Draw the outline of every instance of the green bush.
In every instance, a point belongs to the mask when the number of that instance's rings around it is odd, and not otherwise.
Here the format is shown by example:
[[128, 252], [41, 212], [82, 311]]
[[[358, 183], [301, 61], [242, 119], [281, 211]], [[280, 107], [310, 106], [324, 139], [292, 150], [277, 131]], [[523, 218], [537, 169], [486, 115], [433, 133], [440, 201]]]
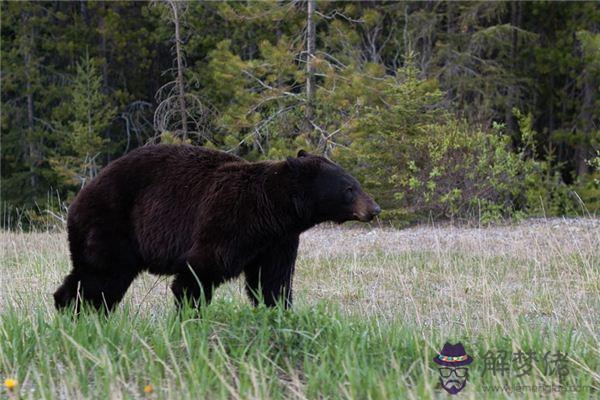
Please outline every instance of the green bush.
[[522, 147], [514, 149], [510, 137], [504, 134], [502, 125], [496, 124], [488, 131], [473, 128], [451, 114], [443, 104], [443, 95], [437, 88], [436, 82], [418, 79], [410, 67], [399, 72], [397, 80], [391, 81], [382, 95], [384, 106], [367, 107], [365, 115], [347, 135], [347, 146], [339, 146], [335, 154], [347, 168], [355, 174], [382, 205], [385, 211], [384, 217], [421, 220], [425, 218], [444, 219], [476, 219], [482, 222], [492, 222], [508, 217], [519, 217], [529, 212], [538, 213], [539, 206], [550, 205], [549, 214], [565, 214], [573, 211], [573, 201], [570, 191], [550, 169], [548, 162], [536, 160], [534, 141], [535, 132], [531, 129], [531, 116], [516, 115], [522, 124]]
[[[594, 172], [587, 175], [579, 181], [577, 183], [574, 188], [574, 196], [575, 194], [584, 214], [592, 215], [595, 216], [600, 215], [600, 169], [598, 169]], [[595, 158], [600, 160], [600, 156]]]

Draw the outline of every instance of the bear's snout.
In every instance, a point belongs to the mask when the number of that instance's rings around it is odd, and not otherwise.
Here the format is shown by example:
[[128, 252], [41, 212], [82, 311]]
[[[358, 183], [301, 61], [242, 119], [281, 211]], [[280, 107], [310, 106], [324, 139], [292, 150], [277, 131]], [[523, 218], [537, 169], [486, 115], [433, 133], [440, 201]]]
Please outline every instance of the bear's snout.
[[374, 202], [374, 206], [371, 212], [373, 216], [374, 217], [380, 214], [381, 213], [381, 209], [379, 205], [378, 204]]
[[371, 198], [368, 195], [364, 194], [359, 197], [355, 203], [354, 208], [354, 215], [359, 221], [364, 222], [369, 222], [374, 218], [381, 213], [381, 209], [379, 205]]

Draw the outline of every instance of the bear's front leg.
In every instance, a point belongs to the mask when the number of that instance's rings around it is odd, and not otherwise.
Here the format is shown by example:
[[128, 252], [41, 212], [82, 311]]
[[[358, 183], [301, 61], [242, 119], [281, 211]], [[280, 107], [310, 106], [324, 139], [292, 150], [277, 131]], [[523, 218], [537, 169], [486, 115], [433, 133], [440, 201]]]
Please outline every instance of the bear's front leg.
[[275, 306], [278, 302], [282, 302], [285, 308], [290, 308], [292, 305], [292, 282], [299, 241], [299, 237], [295, 236], [290, 238], [287, 238], [276, 245], [268, 248], [262, 253], [249, 265], [244, 270], [246, 281], [246, 288], [248, 295], [255, 306], [262, 300], [267, 306], [271, 307]]
[[176, 304], [179, 309], [187, 302], [191, 303], [194, 307], [198, 308], [203, 304], [207, 305], [211, 302], [214, 289], [222, 282], [222, 277], [217, 273], [218, 269], [214, 267], [214, 263], [205, 257], [199, 256], [187, 256], [181, 262], [177, 263], [176, 270], [177, 272], [171, 286], [171, 289], [174, 295]]

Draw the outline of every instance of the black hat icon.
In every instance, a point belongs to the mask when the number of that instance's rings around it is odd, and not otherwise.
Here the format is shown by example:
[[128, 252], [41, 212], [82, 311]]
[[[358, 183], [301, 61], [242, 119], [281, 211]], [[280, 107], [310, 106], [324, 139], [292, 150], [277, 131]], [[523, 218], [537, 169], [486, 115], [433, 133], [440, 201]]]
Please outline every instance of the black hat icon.
[[462, 343], [458, 343], [454, 345], [447, 342], [444, 345], [442, 350], [438, 356], [437, 356], [432, 360], [437, 364], [449, 367], [455, 367], [462, 366], [470, 364], [473, 360], [466, 352]]

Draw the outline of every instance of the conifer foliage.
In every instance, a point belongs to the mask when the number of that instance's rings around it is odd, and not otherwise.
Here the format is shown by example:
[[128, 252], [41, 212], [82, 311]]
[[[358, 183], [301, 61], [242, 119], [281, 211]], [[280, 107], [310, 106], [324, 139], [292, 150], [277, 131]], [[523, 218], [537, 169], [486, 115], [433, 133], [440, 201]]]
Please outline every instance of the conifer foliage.
[[600, 141], [600, 12], [595, 2], [329, 2], [296, 0], [272, 2], [5, 2], [1, 3], [2, 145], [2, 204], [5, 210], [32, 208], [43, 213], [49, 194], [66, 202], [107, 163], [139, 145], [161, 142], [186, 142], [225, 150], [250, 159], [280, 159], [303, 148], [333, 157], [358, 176], [386, 207], [383, 216], [412, 220], [435, 217], [489, 220], [518, 215], [594, 213], [600, 208], [598, 157]]

